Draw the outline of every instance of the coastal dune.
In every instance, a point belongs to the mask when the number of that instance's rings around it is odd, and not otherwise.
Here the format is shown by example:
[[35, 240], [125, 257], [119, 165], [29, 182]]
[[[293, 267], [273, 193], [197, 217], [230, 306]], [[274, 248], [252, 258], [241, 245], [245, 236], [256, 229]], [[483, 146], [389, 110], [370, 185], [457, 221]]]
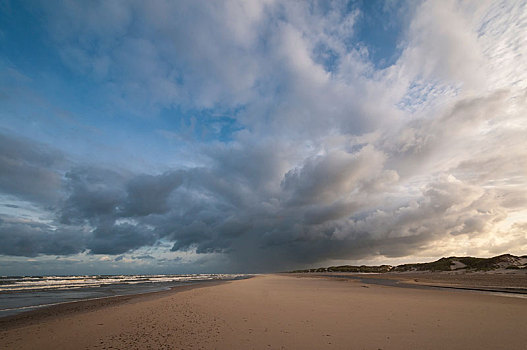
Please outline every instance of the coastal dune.
[[322, 349], [527, 349], [527, 299], [470, 292], [401, 288], [366, 284], [355, 280], [337, 280], [289, 275], [264, 275], [248, 279], [148, 296], [140, 296], [117, 303], [85, 308], [72, 312], [43, 316], [35, 312], [34, 317], [18, 322], [4, 322], [0, 327], [0, 348], [9, 349]]

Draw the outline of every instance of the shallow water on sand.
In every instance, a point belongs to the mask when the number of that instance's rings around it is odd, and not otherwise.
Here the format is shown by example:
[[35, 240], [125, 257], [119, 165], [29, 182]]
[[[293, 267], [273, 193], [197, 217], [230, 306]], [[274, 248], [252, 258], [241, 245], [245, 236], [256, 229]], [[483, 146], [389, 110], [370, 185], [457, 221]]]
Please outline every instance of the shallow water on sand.
[[0, 317], [12, 315], [42, 307], [68, 302], [73, 302], [82, 300], [104, 298], [113, 296], [139, 294], [164, 290], [168, 290], [172, 287], [210, 281], [242, 279], [249, 275], [231, 274], [193, 274], [191, 275], [118, 275], [74, 276], [12, 276], [0, 277]]
[[523, 289], [494, 288], [496, 289], [480, 287], [482, 288], [458, 286], [434, 285], [430, 285], [407, 283], [395, 279], [364, 277], [359, 276], [341, 275], [333, 274], [331, 275], [322, 275], [325, 277], [350, 279], [357, 280], [365, 284], [369, 284], [386, 286], [402, 288], [423, 289], [448, 290], [463, 292], [472, 292], [519, 298], [527, 298], [527, 292]]

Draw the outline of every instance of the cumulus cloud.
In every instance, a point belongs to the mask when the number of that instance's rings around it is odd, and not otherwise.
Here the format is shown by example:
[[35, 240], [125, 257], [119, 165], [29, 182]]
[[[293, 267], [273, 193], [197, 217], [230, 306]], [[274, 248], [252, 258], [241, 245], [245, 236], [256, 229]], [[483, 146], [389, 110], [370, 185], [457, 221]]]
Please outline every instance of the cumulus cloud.
[[346, 199], [352, 196], [354, 192], [359, 193], [363, 191], [363, 183], [367, 183], [379, 174], [383, 167], [384, 155], [368, 146], [362, 149], [355, 154], [340, 150], [331, 152], [327, 154], [306, 160], [301, 169], [295, 169], [286, 173], [283, 183], [283, 189], [285, 193], [290, 192], [291, 196], [290, 202], [294, 204], [309, 204], [324, 205], [336, 201], [342, 196]]
[[[98, 3], [87, 7], [84, 3], [44, 4], [49, 30], [63, 61], [77, 73], [97, 81], [113, 95], [113, 103], [154, 114], [161, 109], [175, 107], [229, 111], [243, 127], [227, 142], [192, 145], [199, 155], [199, 164], [156, 171], [133, 171], [66, 159], [62, 152], [14, 135], [2, 134], [0, 188], [4, 194], [37, 203], [47, 214], [47, 222], [33, 218], [23, 221], [5, 214], [0, 222], [1, 254], [24, 256], [74, 254], [78, 253], [118, 255], [114, 261], [141, 248], [167, 245], [173, 252], [191, 252], [202, 257], [203, 266], [255, 271], [291, 268], [337, 259], [354, 260], [377, 256], [394, 257], [414, 256], [442, 241], [441, 250], [434, 254], [469, 252], [468, 242], [491, 242], [495, 235], [509, 235], [517, 247], [527, 247], [527, 239], [519, 233], [525, 224], [527, 151], [525, 118], [527, 107], [525, 44], [517, 35], [527, 13], [523, 4], [424, 2], [418, 6], [401, 40], [401, 54], [393, 65], [379, 70], [370, 60], [367, 47], [354, 41], [354, 29], [361, 12], [338, 2], [329, 4], [250, 2], [167, 2]], [[156, 258], [155, 253], [135, 255], [135, 260]], [[512, 243], [499, 245], [508, 250]]]

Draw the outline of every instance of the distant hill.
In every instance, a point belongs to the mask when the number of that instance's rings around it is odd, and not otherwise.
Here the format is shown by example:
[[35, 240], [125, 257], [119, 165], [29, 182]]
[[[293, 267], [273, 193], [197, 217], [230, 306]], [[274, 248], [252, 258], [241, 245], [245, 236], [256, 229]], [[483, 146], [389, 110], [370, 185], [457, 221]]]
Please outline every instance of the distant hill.
[[363, 266], [342, 265], [344, 266], [333, 266], [325, 268], [321, 267], [322, 268], [289, 271], [292, 273], [297, 273], [320, 272], [345, 272], [366, 273], [383, 273], [391, 271], [394, 267], [389, 265], [371, 266], [361, 265]]
[[289, 271], [292, 273], [335, 272], [373, 273], [403, 272], [422, 271], [440, 272], [441, 271], [488, 271], [500, 269], [522, 269], [527, 268], [527, 255], [521, 256], [516, 256], [509, 254], [505, 254], [490, 258], [462, 257], [444, 257], [434, 262], [422, 263], [404, 264], [396, 266], [385, 265], [375, 266], [368, 266], [364, 265], [360, 266], [346, 265], [312, 269]]

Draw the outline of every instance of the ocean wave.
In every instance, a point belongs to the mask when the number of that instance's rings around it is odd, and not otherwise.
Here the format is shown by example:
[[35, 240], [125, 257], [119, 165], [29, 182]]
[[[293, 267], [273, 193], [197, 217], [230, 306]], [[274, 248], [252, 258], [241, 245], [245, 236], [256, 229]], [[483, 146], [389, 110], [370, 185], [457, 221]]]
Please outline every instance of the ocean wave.
[[6, 276], [0, 277], [0, 293], [11, 292], [62, 289], [94, 288], [102, 286], [117, 285], [157, 283], [180, 282], [202, 281], [211, 280], [234, 279], [243, 277], [246, 275], [234, 274], [179, 274], [177, 275], [87, 275], [65, 276]]

